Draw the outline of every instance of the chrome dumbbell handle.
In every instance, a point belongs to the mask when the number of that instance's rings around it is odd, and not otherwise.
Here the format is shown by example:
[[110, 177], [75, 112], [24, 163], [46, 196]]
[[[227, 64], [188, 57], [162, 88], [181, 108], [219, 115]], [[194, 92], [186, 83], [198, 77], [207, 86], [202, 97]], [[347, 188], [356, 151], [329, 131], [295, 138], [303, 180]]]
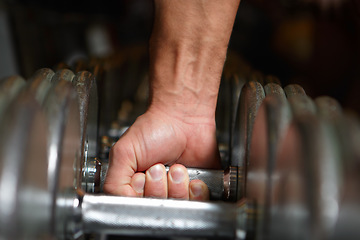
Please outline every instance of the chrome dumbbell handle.
[[[218, 200], [237, 201], [237, 195], [238, 181], [242, 179], [243, 174], [240, 167], [230, 167], [224, 171], [224, 170], [201, 169], [195, 168], [187, 168], [190, 180], [198, 179], [204, 181], [207, 185], [209, 189], [210, 193], [210, 199], [214, 200]], [[83, 189], [87, 192], [93, 193], [96, 192], [101, 192], [102, 187], [104, 183], [106, 176], [108, 165], [107, 163], [102, 163], [99, 159], [95, 158], [87, 158], [84, 165], [83, 176]], [[170, 167], [166, 167], [167, 172]]]
[[71, 202], [77, 204], [69, 204], [67, 211], [62, 203], [60, 207], [61, 211], [73, 214], [64, 218], [64, 222], [58, 222], [58, 224], [65, 227], [67, 237], [75, 236], [81, 233], [90, 233], [109, 234], [121, 236], [143, 236], [162, 237], [169, 236], [183, 237], [214, 238], [214, 236], [220, 239], [245, 239], [246, 235], [246, 229], [248, 229], [253, 209], [244, 201], [237, 204], [233, 203], [213, 202], [200, 202], [168, 199], [134, 198], [102, 195], [84, 194], [78, 192], [74, 195], [68, 195], [68, 199], [61, 202]]

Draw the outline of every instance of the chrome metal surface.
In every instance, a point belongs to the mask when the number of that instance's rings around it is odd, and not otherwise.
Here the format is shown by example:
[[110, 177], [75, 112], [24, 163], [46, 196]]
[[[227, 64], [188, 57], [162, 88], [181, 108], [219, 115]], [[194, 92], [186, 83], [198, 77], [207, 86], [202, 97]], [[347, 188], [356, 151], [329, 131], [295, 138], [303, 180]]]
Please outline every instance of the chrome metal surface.
[[94, 76], [88, 72], [84, 71], [76, 74], [72, 82], [77, 92], [80, 112], [81, 145], [81, 149], [83, 149], [83, 156], [81, 156], [82, 162], [82, 172], [81, 174], [84, 181], [82, 183], [82, 188], [86, 191], [90, 190], [92, 184], [87, 177], [88, 171], [91, 167], [91, 165], [89, 169], [88, 165], [90, 165], [93, 158], [97, 156], [98, 152], [98, 148], [97, 144], [98, 138], [98, 102], [97, 87]]
[[67, 81], [72, 82], [73, 79], [75, 75], [74, 74], [71, 70], [67, 69], [62, 69], [57, 71], [56, 71], [54, 75], [51, 79], [51, 83], [55, 83], [59, 80], [62, 79]]
[[[188, 173], [190, 181], [197, 179], [202, 180], [208, 186], [210, 193], [210, 200], [229, 200], [233, 201], [237, 200], [236, 195], [238, 175], [238, 167], [230, 167], [226, 170], [199, 169], [197, 168], [187, 168]], [[95, 186], [103, 186], [106, 176], [107, 169], [108, 165], [107, 163], [103, 163], [98, 159], [92, 159], [85, 173], [94, 176], [86, 179], [89, 179], [89, 189], [92, 189], [90, 185], [92, 184]], [[166, 166], [166, 171], [169, 171], [170, 167]], [[93, 192], [89, 190], [88, 192]]]
[[59, 77], [52, 84], [45, 99], [43, 108], [49, 123], [49, 131], [47, 147], [48, 151], [48, 169], [47, 173], [48, 179], [48, 185], [52, 198], [52, 216], [51, 220], [56, 232], [60, 230], [56, 228], [62, 228], [61, 224], [58, 224], [59, 219], [59, 215], [63, 214], [63, 211], [56, 212], [55, 204], [59, 195], [70, 188], [78, 188], [81, 181], [81, 177], [80, 146], [80, 122], [77, 95], [71, 83]]
[[327, 121], [337, 121], [342, 117], [343, 113], [342, 109], [338, 101], [328, 96], [320, 96], [322, 97], [318, 97], [314, 100], [317, 108], [317, 114], [323, 119]]
[[82, 215], [81, 210], [82, 201], [84, 194], [81, 189], [75, 190], [73, 188], [69, 188], [64, 191], [60, 192], [59, 193], [56, 199], [56, 204], [55, 206], [56, 210], [55, 214], [56, 222], [56, 228], [53, 236], [57, 238], [55, 239], [67, 240], [82, 239], [84, 234], [82, 226]]
[[305, 94], [306, 96], [306, 92], [305, 91], [300, 85], [296, 84], [291, 84], [287, 85], [284, 89], [284, 90], [288, 98], [291, 96], [300, 95], [304, 96]]
[[296, 94], [297, 95], [289, 96], [288, 94], [288, 100], [291, 107], [292, 113], [295, 117], [296, 116], [307, 114], [316, 114], [316, 106], [312, 99], [309, 97], [304, 95], [300, 95]]
[[339, 143], [341, 147], [341, 152], [343, 175], [343, 182], [341, 190], [341, 194], [342, 198], [339, 207], [339, 212], [338, 219], [334, 228], [332, 239], [342, 239], [344, 238], [352, 240], [360, 239], [360, 209], [359, 205], [360, 199], [360, 177], [359, 173], [360, 159], [360, 151], [359, 147], [360, 141], [360, 122], [357, 116], [352, 113], [347, 112], [341, 120], [341, 124], [338, 125], [338, 135], [340, 140]]
[[224, 172], [225, 171], [221, 170], [201, 169], [191, 168], [187, 168], [190, 180], [199, 179], [206, 183], [209, 189], [210, 193], [210, 199], [216, 199], [218, 200], [223, 199], [224, 195]]
[[87, 163], [84, 167], [84, 175], [82, 180], [83, 186], [84, 191], [90, 193], [95, 193], [100, 192], [101, 182], [105, 180], [101, 180], [102, 174], [102, 164], [100, 160], [96, 158], [90, 157], [87, 158]]
[[232, 120], [232, 129], [230, 130], [233, 130], [235, 124], [236, 114], [239, 107], [238, 107], [240, 100], [240, 96], [242, 89], [246, 82], [245, 77], [240, 75], [241, 76], [235, 76], [233, 77], [231, 82], [232, 96], [232, 107], [233, 105], [232, 113], [233, 111]]
[[88, 141], [88, 156], [95, 157], [98, 151], [97, 140], [98, 142], [98, 102], [97, 87], [95, 79], [93, 75], [88, 72], [84, 71], [76, 74], [72, 82], [77, 92], [79, 100], [81, 130], [82, 142]]
[[277, 96], [283, 100], [286, 100], [286, 96], [284, 91], [280, 84], [274, 83], [269, 83], [264, 86], [264, 91], [266, 96], [272, 95], [276, 95]]
[[[313, 174], [317, 171], [316, 167], [318, 158], [316, 149], [320, 147], [319, 132], [319, 122], [314, 115], [309, 114], [296, 117], [291, 124], [284, 138], [280, 143], [280, 149], [273, 175], [270, 192], [272, 201], [270, 207], [270, 222], [268, 222], [269, 239], [318, 239], [319, 235], [313, 237], [312, 228], [319, 228], [317, 220], [319, 216], [317, 212], [318, 207], [313, 195], [311, 195], [318, 186]], [[311, 135], [312, 141], [308, 141]]]
[[232, 87], [231, 89], [232, 79], [230, 78], [223, 78], [220, 84], [215, 114], [216, 126], [216, 133], [219, 149], [221, 160], [221, 164], [222, 168], [226, 168], [229, 164], [229, 157], [230, 139], [230, 135], [232, 112]]
[[[35, 74], [25, 89], [23, 80], [18, 77], [0, 81], [0, 113], [6, 111], [0, 119], [0, 239], [76, 239], [87, 233], [104, 236], [108, 234], [136, 237], [159, 237], [207, 239], [344, 239], [360, 239], [360, 174], [360, 124], [358, 119], [343, 112], [336, 100], [328, 97], [319, 97], [313, 102], [299, 85], [289, 85], [283, 90], [276, 79], [256, 73], [252, 76], [253, 80], [244, 85], [245, 79], [230, 79], [225, 88], [227, 109], [225, 128], [232, 133], [225, 133], [225, 144], [230, 143], [231, 167], [226, 171], [188, 168], [190, 179], [201, 179], [210, 187], [211, 199], [237, 201], [237, 203], [211, 202], [198, 202], [162, 199], [134, 198], [84, 194], [82, 188], [89, 192], [96, 192], [102, 186], [108, 165], [94, 158], [97, 154], [97, 93], [94, 75], [84, 71], [75, 75], [69, 70], [62, 70], [54, 74], [50, 69], [42, 69]], [[35, 97], [43, 106], [43, 113], [36, 102]], [[8, 108], [1, 110], [1, 104]]]
[[0, 124], [0, 233], [0, 238], [9, 240], [18, 239], [44, 239], [51, 234], [51, 226], [49, 220], [51, 217], [51, 196], [48, 191], [47, 180], [47, 153], [46, 148], [48, 131], [46, 119], [33, 95], [23, 90], [6, 112]]
[[0, 119], [8, 105], [17, 95], [20, 91], [25, 85], [25, 81], [22, 77], [16, 76], [11, 76], [13, 77], [5, 78], [0, 80]]
[[[340, 105], [335, 99], [327, 96], [322, 96], [315, 99], [315, 103], [317, 108], [317, 114], [319, 118], [323, 123], [323, 127], [324, 137], [323, 142], [325, 147], [322, 149], [322, 155], [324, 156], [319, 164], [321, 165], [319, 176], [321, 179], [322, 190], [321, 197], [322, 202], [320, 206], [323, 216], [324, 227], [327, 233], [327, 238], [333, 236], [334, 228], [339, 215], [339, 210], [342, 200], [342, 195], [341, 191], [344, 180], [345, 173], [344, 172], [344, 158], [341, 152], [343, 151], [341, 146], [340, 139], [337, 132], [339, 128], [343, 123], [344, 114]], [[356, 127], [352, 128], [356, 131]]]
[[213, 238], [224, 239], [228, 238], [235, 239], [236, 235], [236, 230], [246, 232], [246, 229], [238, 229], [238, 225], [243, 226], [246, 218], [241, 217], [242, 223], [238, 223], [237, 217], [241, 207], [238, 208], [235, 204], [196, 202], [178, 200], [160, 199], [138, 198], [119, 197], [100, 195], [93, 195], [85, 194], [82, 200], [82, 209], [83, 229], [85, 233], [102, 233], [118, 235], [164, 237], [170, 236], [175, 237]]
[[[246, 83], [242, 89], [241, 93], [240, 98], [239, 108], [237, 112], [237, 117], [233, 137], [232, 135], [231, 158], [231, 166], [236, 166], [240, 167], [246, 171], [247, 166], [253, 127], [256, 115], [262, 101], [265, 96], [265, 94], [262, 86], [259, 82], [251, 81]], [[239, 199], [244, 196], [245, 186], [245, 182], [238, 182], [238, 191], [237, 198]]]
[[42, 104], [51, 86], [51, 80], [55, 73], [50, 69], [46, 68], [45, 68], [38, 70], [28, 81], [28, 89], [35, 94], [35, 98], [37, 99], [40, 104]]
[[[336, 146], [331, 139], [331, 133], [324, 122], [315, 115], [309, 112], [296, 116], [291, 124], [286, 136], [281, 143], [280, 153], [278, 157], [271, 188], [271, 199], [272, 197], [269, 232], [273, 239], [285, 238], [298, 239], [328, 239], [332, 234], [338, 214], [340, 196], [339, 194], [341, 178], [341, 169], [338, 164], [341, 160], [337, 152]], [[285, 223], [287, 228], [283, 229]]]
[[237, 197], [238, 189], [238, 182], [240, 182], [240, 183], [244, 180], [243, 178], [244, 172], [243, 174], [243, 169], [239, 167], [231, 167], [231, 166], [225, 170], [223, 176], [224, 174], [223, 185], [223, 199], [227, 201], [234, 202], [238, 200]]
[[[267, 94], [260, 107], [255, 120], [249, 158], [249, 164], [246, 176], [246, 198], [255, 200], [259, 213], [257, 217], [257, 230], [256, 234], [258, 239], [261, 239], [268, 235], [268, 226], [270, 211], [269, 206], [271, 206], [271, 194], [269, 191], [272, 187], [272, 178], [275, 178], [274, 173], [274, 169], [276, 165], [276, 157], [278, 150], [278, 144], [283, 138], [291, 120], [291, 113], [289, 105], [280, 86], [276, 84], [269, 84], [265, 86]], [[269, 88], [269, 86], [274, 87], [277, 85], [281, 89], [275, 88]]]
[[231, 159], [232, 149], [236, 143], [234, 143], [234, 137], [236, 140], [236, 133], [235, 129], [237, 124], [238, 115], [240, 101], [240, 97], [242, 89], [245, 85], [246, 81], [245, 77], [240, 75], [241, 76], [235, 76], [233, 77], [231, 82], [232, 96], [231, 123], [229, 146], [228, 151], [230, 155], [228, 160], [229, 160], [227, 167], [231, 165]]
[[103, 192], [103, 188], [105, 181], [108, 168], [109, 163], [107, 162], [101, 161], [101, 165], [99, 166], [101, 166], [100, 175], [100, 192]]
[[70, 187], [77, 187], [79, 179], [75, 174], [76, 171], [80, 171], [79, 163], [80, 139], [79, 114], [77, 96], [71, 84], [65, 80], [60, 78], [55, 81], [47, 94], [43, 107], [49, 123], [48, 154], [48, 179], [50, 191], [54, 193], [61, 191]]

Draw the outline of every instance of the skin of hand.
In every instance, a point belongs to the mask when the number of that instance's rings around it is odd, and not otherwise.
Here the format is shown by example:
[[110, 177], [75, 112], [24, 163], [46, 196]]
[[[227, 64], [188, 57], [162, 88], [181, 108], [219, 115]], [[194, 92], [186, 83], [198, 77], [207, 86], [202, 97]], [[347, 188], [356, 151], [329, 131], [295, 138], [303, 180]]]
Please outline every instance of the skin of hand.
[[[220, 164], [216, 138], [215, 111], [220, 81], [228, 44], [240, 0], [229, 0], [225, 1], [211, 0], [185, 0], [179, 1], [155, 0], [155, 17], [153, 30], [150, 42], [150, 104], [146, 113], [137, 118], [135, 122], [113, 147], [110, 154], [110, 164], [104, 186], [104, 191], [111, 194], [127, 196], [170, 198], [200, 200], [206, 200], [209, 195], [207, 187], [202, 181], [196, 180], [189, 182], [189, 177], [185, 167], [218, 168]], [[167, 175], [164, 165], [172, 165]]]

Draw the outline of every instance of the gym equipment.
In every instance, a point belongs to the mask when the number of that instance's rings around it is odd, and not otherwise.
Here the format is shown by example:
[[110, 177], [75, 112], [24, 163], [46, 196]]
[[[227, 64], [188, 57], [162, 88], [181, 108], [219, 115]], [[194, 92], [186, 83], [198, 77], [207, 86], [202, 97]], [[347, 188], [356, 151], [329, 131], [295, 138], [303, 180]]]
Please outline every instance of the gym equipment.
[[[98, 102], [97, 75], [82, 71], [75, 74], [67, 69], [58, 70], [55, 74], [51, 69], [41, 69], [25, 83], [19, 76], [0, 81], [0, 239], [74, 239], [110, 235], [140, 237], [210, 239], [320, 239], [360, 238], [359, 195], [359, 158], [360, 128], [359, 119], [343, 111], [335, 99], [321, 96], [313, 101], [299, 85], [289, 85], [283, 89], [275, 77], [263, 77], [259, 72], [248, 78], [233, 77], [226, 80], [229, 87], [222, 94], [231, 93], [229, 103], [224, 131], [231, 131], [224, 138], [229, 164], [225, 170], [187, 169], [191, 179], [202, 179], [209, 187], [213, 201], [207, 202], [197, 202], [169, 199], [134, 198], [104, 195], [101, 191], [108, 164], [106, 154], [114, 139], [104, 135], [99, 145]], [[78, 65], [80, 70], [85, 67]]]

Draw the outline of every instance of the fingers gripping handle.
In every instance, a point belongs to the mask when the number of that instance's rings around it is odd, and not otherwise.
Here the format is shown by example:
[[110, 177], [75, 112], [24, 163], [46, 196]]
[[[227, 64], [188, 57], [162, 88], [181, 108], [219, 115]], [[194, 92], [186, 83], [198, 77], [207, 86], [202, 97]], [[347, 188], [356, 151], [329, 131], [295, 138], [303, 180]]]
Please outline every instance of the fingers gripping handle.
[[[193, 168], [187, 168], [190, 180], [198, 179], [203, 181], [208, 186], [210, 193], [210, 200], [224, 200], [233, 202], [237, 200], [237, 188], [242, 184], [237, 182], [242, 179], [241, 176], [241, 172], [238, 167], [230, 167], [224, 171], [224, 170], [201, 169]], [[90, 159], [86, 165], [85, 163], [84, 176], [84, 182], [86, 182], [86, 186], [92, 186], [85, 189], [88, 192], [102, 192], [102, 187], [105, 181], [108, 164], [104, 163], [97, 159]], [[166, 170], [169, 171], [169, 167], [166, 167]]]

